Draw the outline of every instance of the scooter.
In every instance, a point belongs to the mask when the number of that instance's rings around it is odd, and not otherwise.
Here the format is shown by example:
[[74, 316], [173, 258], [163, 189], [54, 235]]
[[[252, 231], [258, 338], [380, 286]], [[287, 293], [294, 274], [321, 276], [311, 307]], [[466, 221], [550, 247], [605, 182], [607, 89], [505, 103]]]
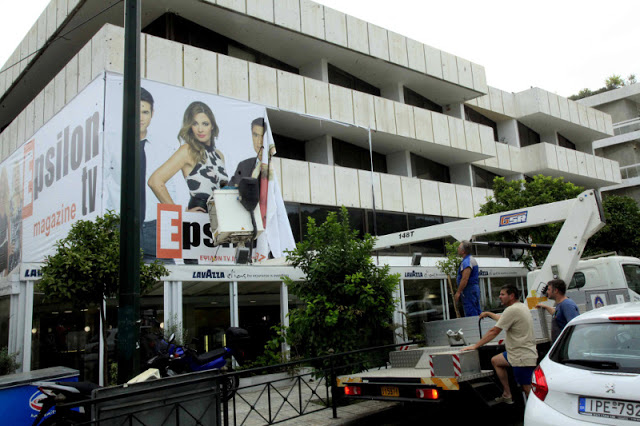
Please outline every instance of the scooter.
[[[161, 374], [167, 376], [201, 371], [216, 370], [223, 370], [232, 371], [232, 366], [228, 365], [232, 356], [241, 366], [245, 359], [245, 346], [249, 339], [249, 334], [245, 329], [230, 327], [225, 333], [226, 346], [199, 355], [194, 349], [184, 346], [174, 346], [172, 339], [168, 340], [168, 354], [161, 354], [149, 360], [149, 365], [153, 365], [160, 370]], [[239, 383], [238, 377], [234, 375], [226, 377], [225, 382], [226, 391], [225, 398], [230, 399], [234, 395]]]
[[[198, 356], [196, 350], [174, 344], [176, 336], [172, 334], [168, 340], [161, 338], [156, 346], [157, 354], [147, 361], [148, 370], [133, 378], [127, 383], [132, 383], [179, 374], [197, 371], [216, 370], [220, 371], [227, 363], [232, 355], [240, 365], [244, 361], [245, 355], [243, 347], [249, 338], [248, 332], [243, 329], [232, 327], [225, 332], [227, 346]], [[42, 405], [39, 413], [32, 425], [51, 426], [90, 422], [90, 401], [92, 391], [101, 386], [88, 382], [35, 382], [31, 384], [36, 386], [46, 397], [40, 400]], [[239, 382], [236, 375], [228, 377], [225, 381], [226, 392], [224, 398], [228, 400], [235, 395]], [[57, 406], [57, 403], [71, 404], [82, 401], [86, 402], [79, 405], [77, 409]], [[45, 418], [51, 409], [56, 409], [55, 413]]]

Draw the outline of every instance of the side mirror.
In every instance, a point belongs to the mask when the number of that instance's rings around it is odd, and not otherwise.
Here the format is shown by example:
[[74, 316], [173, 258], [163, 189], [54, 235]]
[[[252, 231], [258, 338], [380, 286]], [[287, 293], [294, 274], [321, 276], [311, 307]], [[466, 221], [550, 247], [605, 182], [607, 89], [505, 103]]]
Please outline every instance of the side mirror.
[[169, 338], [168, 343], [171, 344], [175, 341], [176, 335], [175, 337], [175, 333], [172, 333]]

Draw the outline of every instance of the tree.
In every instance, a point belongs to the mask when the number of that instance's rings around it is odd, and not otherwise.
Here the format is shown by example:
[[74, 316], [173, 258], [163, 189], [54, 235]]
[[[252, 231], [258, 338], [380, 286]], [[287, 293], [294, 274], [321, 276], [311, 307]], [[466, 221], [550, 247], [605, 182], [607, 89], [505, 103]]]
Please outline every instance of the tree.
[[621, 87], [625, 85], [624, 81], [620, 75], [613, 74], [605, 80], [605, 84], [606, 88], [610, 90], [613, 89]]
[[[565, 182], [563, 178], [554, 178], [537, 174], [532, 180], [521, 180], [507, 181], [501, 177], [495, 178], [493, 184], [493, 196], [488, 197], [487, 202], [480, 207], [480, 215], [486, 215], [569, 199], [577, 197], [584, 189], [571, 183]], [[552, 244], [562, 226], [561, 222], [538, 227], [526, 228], [520, 230], [504, 232], [491, 237], [501, 241], [508, 241], [543, 244]], [[521, 261], [530, 271], [533, 267], [533, 260], [539, 267], [544, 261], [548, 252], [539, 250], [524, 253]]]
[[636, 75], [634, 74], [630, 74], [627, 78], [627, 85], [629, 85], [636, 84], [637, 82]]
[[612, 195], [606, 197], [603, 201], [603, 208], [605, 215], [606, 225], [591, 238], [588, 243], [585, 250], [585, 254], [590, 255], [616, 251], [618, 254], [636, 257], [640, 257], [640, 209], [634, 199], [626, 196], [618, 196]]
[[457, 278], [458, 268], [462, 259], [458, 254], [457, 249], [461, 242], [453, 242], [455, 243], [446, 242], [446, 251], [445, 249], [446, 256], [445, 260], [437, 261], [436, 265], [439, 270], [446, 274], [452, 301], [456, 315], [456, 318], [460, 318], [460, 314], [455, 299], [455, 292], [453, 288], [451, 276]]
[[[112, 212], [108, 212], [103, 216], [97, 217], [95, 221], [80, 220], [74, 223], [66, 237], [56, 242], [56, 253], [46, 258], [42, 270], [43, 277], [38, 284], [46, 299], [68, 301], [81, 308], [93, 305], [98, 308], [102, 322], [102, 335], [105, 342], [107, 331], [106, 313], [103, 307], [103, 300], [118, 295], [119, 281], [120, 232], [119, 230], [120, 216]], [[143, 263], [141, 252], [140, 259], [140, 290], [144, 294], [164, 275], [168, 275], [168, 270], [158, 261], [148, 264]], [[104, 363], [105, 381], [109, 376], [107, 372], [107, 362]], [[103, 359], [107, 360], [107, 349], [105, 344]]]
[[305, 280], [296, 282], [284, 276], [290, 292], [299, 298], [301, 306], [290, 311], [290, 325], [286, 333], [287, 342], [306, 358], [328, 355], [330, 348], [337, 353], [379, 344], [385, 334], [391, 336], [394, 307], [393, 293], [399, 282], [399, 276], [390, 274], [388, 265], [379, 267], [374, 264], [371, 254], [375, 239], [367, 233], [362, 239], [358, 238], [358, 232], [350, 229], [348, 210], [343, 206], [339, 213], [331, 212], [324, 223], [318, 226], [313, 218], [309, 219], [306, 238], [287, 254], [287, 260], [305, 273]]

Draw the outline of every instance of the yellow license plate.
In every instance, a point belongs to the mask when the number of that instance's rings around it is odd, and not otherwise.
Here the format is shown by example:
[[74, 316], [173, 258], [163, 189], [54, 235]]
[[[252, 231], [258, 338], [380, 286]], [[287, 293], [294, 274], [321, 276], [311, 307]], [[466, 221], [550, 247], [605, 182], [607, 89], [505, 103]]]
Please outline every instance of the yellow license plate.
[[399, 388], [394, 386], [382, 386], [381, 389], [381, 395], [384, 396], [395, 397], [399, 397]]

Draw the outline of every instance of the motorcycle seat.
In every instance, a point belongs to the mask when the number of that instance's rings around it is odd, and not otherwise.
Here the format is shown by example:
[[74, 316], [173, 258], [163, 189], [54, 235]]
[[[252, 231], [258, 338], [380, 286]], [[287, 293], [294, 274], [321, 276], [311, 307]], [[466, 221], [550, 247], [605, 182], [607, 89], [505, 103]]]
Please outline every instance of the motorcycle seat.
[[225, 348], [219, 348], [197, 356], [197, 363], [201, 365], [206, 364], [218, 358], [225, 356], [227, 353]]

